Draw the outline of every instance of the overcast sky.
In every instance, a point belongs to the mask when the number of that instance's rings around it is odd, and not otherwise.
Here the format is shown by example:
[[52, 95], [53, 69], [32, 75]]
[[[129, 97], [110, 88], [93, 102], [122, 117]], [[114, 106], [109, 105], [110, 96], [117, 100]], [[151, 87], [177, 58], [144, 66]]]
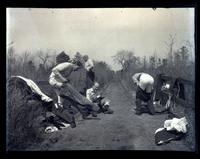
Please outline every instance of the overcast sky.
[[39, 49], [51, 49], [56, 50], [59, 52], [64, 51], [72, 57], [77, 51], [83, 54], [88, 54], [92, 59], [106, 61], [115, 70], [120, 68], [117, 65], [113, 64], [111, 56], [112, 56], [122, 49], [134, 51], [136, 55], [140, 55], [141, 56], [153, 54], [155, 50], [160, 57], [166, 56], [167, 52], [165, 42], [171, 33], [173, 36], [176, 32], [176, 49], [182, 46], [185, 40], [189, 40], [194, 43], [194, 8], [173, 8], [169, 9], [159, 8], [154, 11], [152, 8], [126, 8], [77, 9], [43, 9], [9, 8], [7, 10], [7, 44], [13, 41], [13, 45], [17, 53], [21, 53], [26, 50], [35, 51]]

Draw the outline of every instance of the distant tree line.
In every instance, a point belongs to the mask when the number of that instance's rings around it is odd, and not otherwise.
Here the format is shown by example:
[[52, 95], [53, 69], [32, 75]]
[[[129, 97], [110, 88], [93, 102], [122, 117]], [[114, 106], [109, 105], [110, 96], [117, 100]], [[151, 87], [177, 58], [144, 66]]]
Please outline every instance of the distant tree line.
[[[39, 81], [44, 81], [48, 82], [48, 79], [52, 69], [56, 64], [56, 56], [60, 53], [52, 50], [39, 50], [35, 52], [26, 51], [20, 54], [16, 54], [14, 47], [13, 48], [12, 46], [8, 48], [7, 53], [7, 79], [14, 75], [19, 75], [30, 79], [36, 82]], [[102, 61], [94, 61], [94, 69], [96, 76], [96, 80], [103, 86], [110, 81], [113, 77], [114, 73], [111, 69], [109, 65]], [[80, 91], [85, 87], [85, 72], [84, 67], [76, 72], [74, 72], [70, 78], [70, 80], [75, 87]], [[82, 56], [83, 56], [81, 53], [77, 52], [73, 58], [79, 59], [79, 60], [83, 61]]]
[[139, 72], [145, 72], [150, 74], [155, 77], [159, 74], [165, 74], [174, 77], [181, 77], [188, 80], [194, 81], [195, 77], [195, 63], [191, 56], [193, 53], [193, 49], [191, 43], [188, 41], [179, 48], [177, 49], [174, 48], [175, 38], [175, 36], [170, 35], [169, 37], [169, 41], [165, 43], [167, 47], [167, 54], [165, 58], [159, 58], [157, 53], [156, 52], [152, 55], [146, 56], [140, 57], [142, 56], [136, 56], [135, 52], [128, 50], [121, 50], [119, 51], [112, 57], [114, 62], [120, 65], [122, 69], [116, 72], [117, 76], [122, 80], [129, 86], [133, 85], [132, 80], [131, 78], [134, 73]]

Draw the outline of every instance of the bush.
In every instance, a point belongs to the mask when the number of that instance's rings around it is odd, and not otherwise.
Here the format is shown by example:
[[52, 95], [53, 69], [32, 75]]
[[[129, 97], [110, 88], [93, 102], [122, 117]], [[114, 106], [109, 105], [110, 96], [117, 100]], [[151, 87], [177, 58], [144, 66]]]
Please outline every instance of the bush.
[[41, 101], [40, 101], [32, 95], [28, 89], [23, 83], [16, 80], [16, 79], [14, 80], [10, 80], [8, 84], [8, 88], [7, 97], [8, 95], [9, 99], [7, 102], [7, 149], [10, 150], [22, 150], [26, 148], [27, 146], [33, 142], [40, 142], [44, 139], [43, 138], [40, 132], [41, 130], [40, 123], [42, 119], [42, 114], [44, 110]]

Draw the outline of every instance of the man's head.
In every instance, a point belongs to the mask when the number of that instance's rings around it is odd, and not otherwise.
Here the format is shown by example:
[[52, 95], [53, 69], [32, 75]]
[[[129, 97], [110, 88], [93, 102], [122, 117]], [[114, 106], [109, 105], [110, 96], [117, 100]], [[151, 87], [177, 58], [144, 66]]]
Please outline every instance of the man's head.
[[99, 83], [95, 82], [93, 86], [93, 88], [95, 91], [98, 90], [99, 86]]
[[88, 55], [84, 55], [83, 58], [85, 62], [89, 59]]
[[73, 65], [73, 70], [76, 71], [82, 67], [82, 63], [79, 61], [72, 61]]

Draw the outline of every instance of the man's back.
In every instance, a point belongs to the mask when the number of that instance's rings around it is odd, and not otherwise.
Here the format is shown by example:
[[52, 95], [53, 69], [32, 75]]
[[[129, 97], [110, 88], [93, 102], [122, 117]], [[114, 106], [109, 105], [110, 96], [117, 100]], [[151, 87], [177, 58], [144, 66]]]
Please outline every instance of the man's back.
[[150, 93], [152, 91], [154, 83], [154, 80], [152, 76], [146, 73], [136, 73], [135, 75], [134, 73], [133, 80], [134, 82], [138, 81], [137, 82], [140, 88], [148, 93]]
[[61, 73], [63, 77], [68, 77], [71, 73], [73, 70], [73, 64], [72, 64], [68, 62], [63, 62], [65, 63], [61, 63], [56, 66], [52, 69], [52, 74], [51, 72], [50, 78], [53, 77], [55, 77], [58, 81], [59, 79], [60, 78], [56, 75], [56, 71], [57, 72]]

